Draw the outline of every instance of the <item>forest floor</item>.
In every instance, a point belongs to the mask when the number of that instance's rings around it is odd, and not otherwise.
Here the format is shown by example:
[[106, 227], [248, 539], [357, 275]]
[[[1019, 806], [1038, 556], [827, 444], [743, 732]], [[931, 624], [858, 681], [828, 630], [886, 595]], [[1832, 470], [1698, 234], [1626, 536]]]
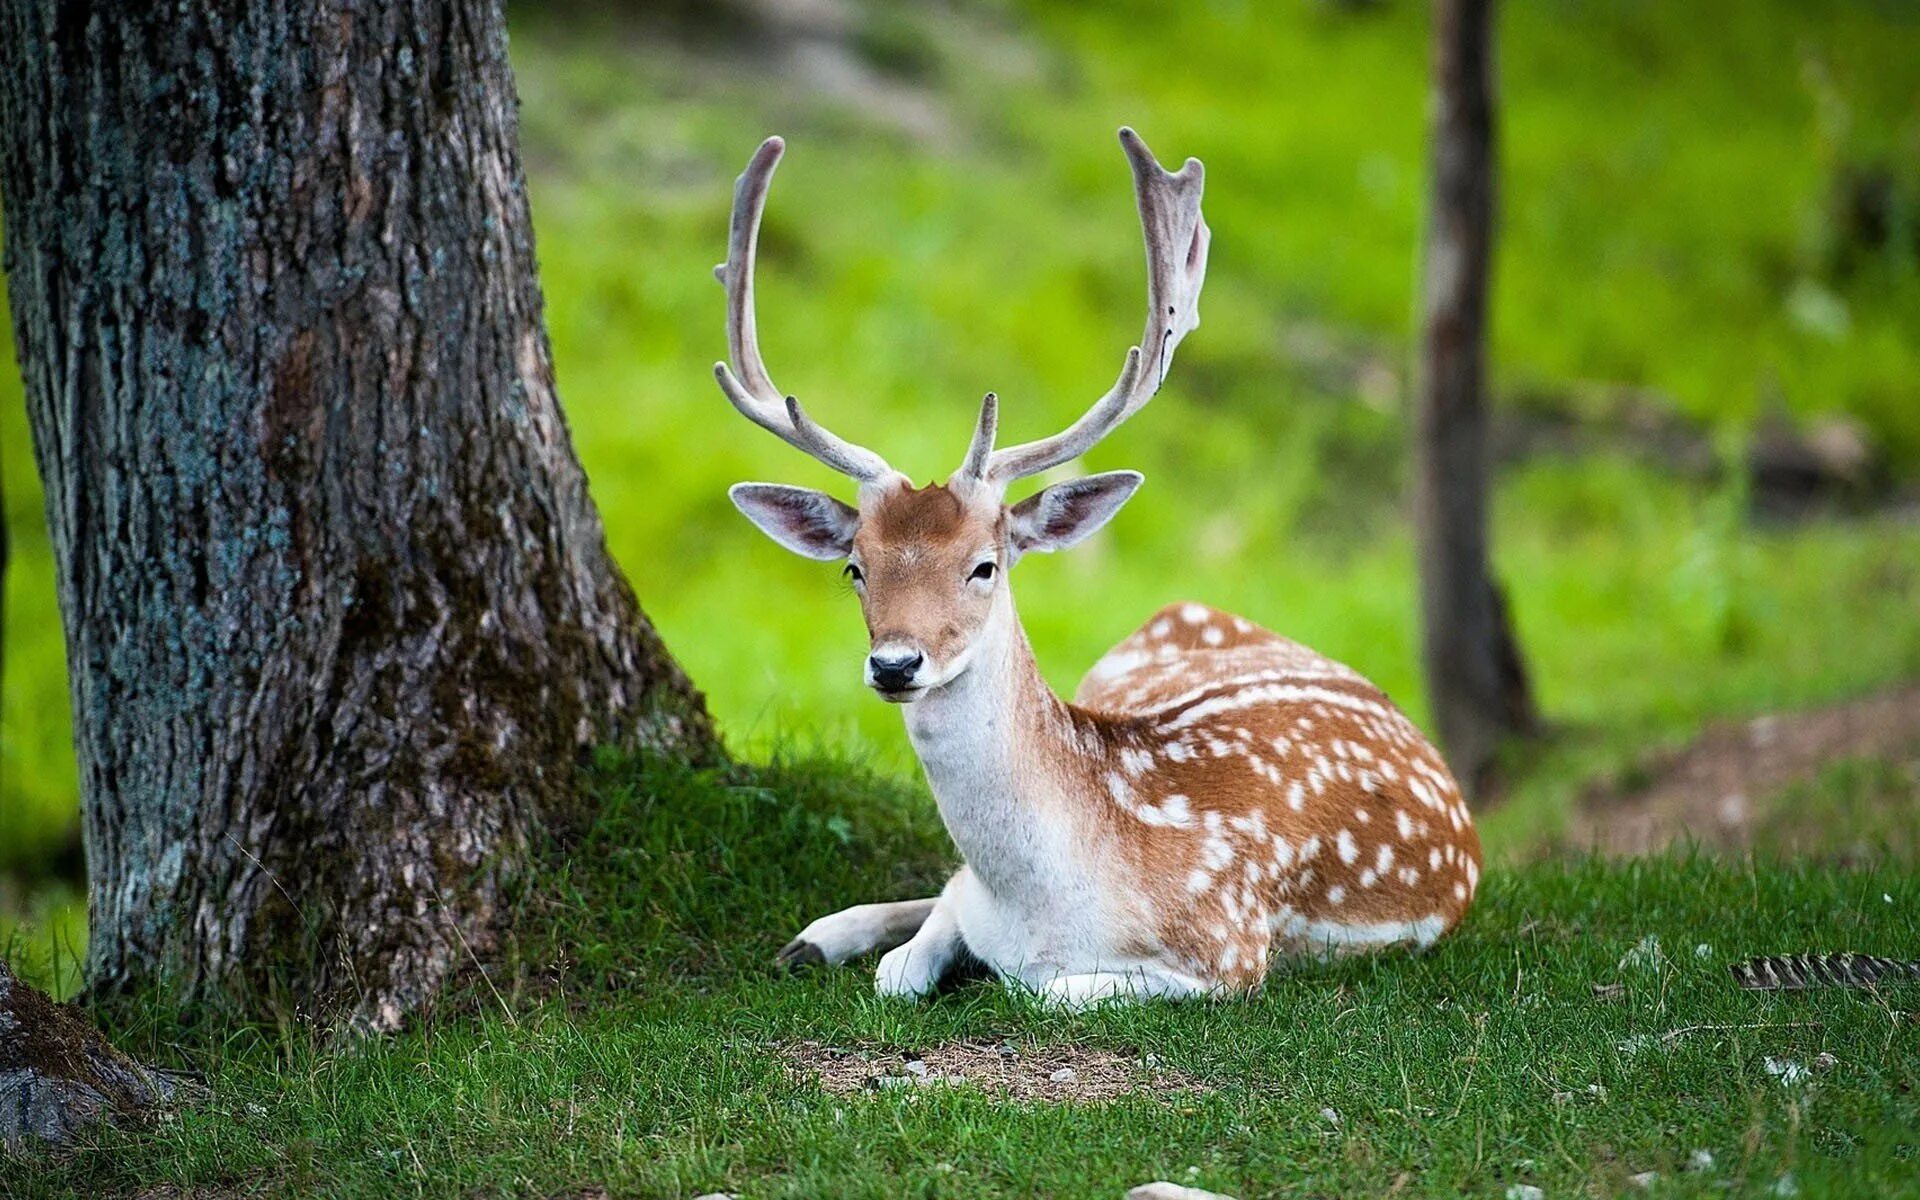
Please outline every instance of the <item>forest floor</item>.
[[857, 901], [929, 894], [952, 857], [925, 791], [817, 760], [709, 773], [608, 761], [595, 774], [604, 809], [528, 888], [511, 953], [442, 1015], [395, 1038], [357, 1043], [291, 1022], [204, 1038], [156, 1023], [121, 1035], [131, 1048], [205, 1071], [211, 1098], [56, 1155], [0, 1162], [0, 1196], [694, 1196], [718, 1190], [746, 1197], [1122, 1196], [1129, 1186], [1164, 1178], [1243, 1198], [1273, 1195], [1620, 1195], [1653, 1178], [1658, 1195], [1920, 1195], [1920, 988], [1767, 994], [1736, 989], [1726, 964], [1755, 954], [1847, 950], [1909, 956], [1920, 943], [1920, 872], [1898, 854], [1848, 854], [1848, 866], [1678, 852], [1637, 859], [1551, 858], [1490, 871], [1471, 918], [1430, 954], [1297, 968], [1250, 1001], [1052, 1012], [977, 978], [919, 1004], [874, 998], [870, 962], [789, 977], [770, 969], [772, 952], [809, 918]]
[[1802, 853], [1868, 857], [1889, 846], [1910, 857], [1920, 851], [1920, 685], [1905, 685], [1818, 709], [1717, 722], [1683, 745], [1650, 752], [1625, 770], [1589, 782], [1573, 823], [1570, 845], [1621, 855], [1648, 853], [1688, 840], [1735, 853], [1757, 846], [1779, 854]]

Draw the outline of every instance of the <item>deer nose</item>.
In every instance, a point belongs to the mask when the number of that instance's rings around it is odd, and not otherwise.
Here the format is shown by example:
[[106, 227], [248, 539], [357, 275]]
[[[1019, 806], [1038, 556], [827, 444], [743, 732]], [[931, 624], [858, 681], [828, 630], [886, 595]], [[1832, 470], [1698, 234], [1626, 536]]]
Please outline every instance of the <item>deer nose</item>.
[[872, 686], [883, 691], [903, 691], [912, 686], [916, 674], [924, 662], [924, 656], [918, 651], [890, 651], [870, 654], [867, 673]]

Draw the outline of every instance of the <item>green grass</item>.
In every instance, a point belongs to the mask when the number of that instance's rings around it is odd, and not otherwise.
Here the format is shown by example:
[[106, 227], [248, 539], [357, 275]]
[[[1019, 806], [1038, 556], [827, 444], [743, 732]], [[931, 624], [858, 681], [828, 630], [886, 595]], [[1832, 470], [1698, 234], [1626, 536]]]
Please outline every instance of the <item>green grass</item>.
[[[497, 992], [476, 982], [464, 1007], [392, 1040], [334, 1042], [297, 1028], [232, 1031], [180, 1047], [176, 1027], [158, 1024], [125, 1037], [209, 1070], [212, 1098], [156, 1124], [107, 1132], [79, 1150], [0, 1167], [10, 1195], [106, 1194], [159, 1185], [252, 1195], [507, 1196], [603, 1187], [617, 1196], [687, 1196], [717, 1188], [755, 1197], [1114, 1196], [1144, 1180], [1170, 1177], [1236, 1195], [1433, 1195], [1501, 1196], [1518, 1181], [1561, 1195], [1617, 1195], [1638, 1171], [1661, 1171], [1664, 1195], [1763, 1195], [1788, 1171], [1807, 1196], [1920, 1194], [1920, 993], [1827, 993], [1785, 999], [1738, 992], [1722, 964], [1750, 953], [1843, 948], [1906, 954], [1920, 941], [1920, 875], [1905, 865], [1836, 870], [1667, 858], [1614, 867], [1582, 861], [1492, 872], [1468, 923], [1431, 953], [1301, 968], [1249, 1003], [1155, 1005], [1071, 1015], [1045, 1011], [982, 980], [917, 1005], [872, 997], [870, 965], [776, 977], [766, 960], [804, 920], [855, 901], [922, 894], [937, 885], [950, 854], [925, 794], [832, 762], [798, 761], [716, 774], [607, 762], [596, 775], [603, 815], [562, 850], [523, 903], [515, 969], [495, 968]], [[834, 1096], [784, 1070], [777, 1049], [805, 1038], [848, 1047], [919, 1051], [952, 1038], [1009, 1040], [1032, 1058], [1064, 1044], [1158, 1057], [1207, 1089], [1088, 1104], [1010, 1103], [967, 1088]], [[1824, 1052], [1838, 1065], [1792, 1087], [1767, 1073], [1768, 1057], [1807, 1064]], [[1699, 1148], [1715, 1155], [1712, 1172], [1681, 1170]], [[1595, 997], [1603, 983], [1623, 985], [1617, 1000]]]
[[1900, 763], [1871, 759], [1844, 759], [1827, 765], [1815, 779], [1792, 787], [1770, 805], [1757, 824], [1754, 846], [1770, 856], [1823, 855], [1837, 862], [1869, 861], [1885, 854], [1920, 861], [1920, 777], [1920, 754]]

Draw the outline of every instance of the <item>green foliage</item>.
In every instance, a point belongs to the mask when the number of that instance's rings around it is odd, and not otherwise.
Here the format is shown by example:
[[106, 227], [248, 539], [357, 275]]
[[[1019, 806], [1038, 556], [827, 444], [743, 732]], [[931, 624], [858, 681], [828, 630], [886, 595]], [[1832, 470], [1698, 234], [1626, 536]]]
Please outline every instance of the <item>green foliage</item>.
[[[873, 444], [919, 478], [943, 476], [959, 458], [981, 392], [998, 389], [1010, 440], [1058, 429], [1109, 382], [1142, 315], [1138, 235], [1113, 127], [1133, 122], [1166, 157], [1204, 156], [1216, 241], [1202, 324], [1155, 405], [1088, 457], [1088, 470], [1141, 467], [1149, 483], [1104, 536], [1068, 555], [1023, 562], [1016, 586], [1044, 669], [1060, 689], [1160, 604], [1190, 596], [1236, 610], [1357, 666], [1420, 717], [1411, 546], [1402, 521], [1410, 324], [1424, 189], [1425, 5], [1111, 5], [1007, 0], [983, 5], [863, 7], [839, 86], [773, 61], [567, 9], [525, 13], [515, 31], [526, 152], [561, 393], [617, 558], [740, 751], [762, 752], [786, 731], [860, 752], [883, 773], [912, 769], [898, 717], [859, 686], [859, 619], [831, 568], [796, 560], [763, 542], [726, 504], [724, 487], [746, 477], [842, 486], [728, 411], [707, 371], [723, 350], [718, 286], [730, 180], [764, 132], [790, 137], [763, 236], [762, 336], [775, 377], [830, 424]], [[1763, 406], [1864, 420], [1910, 476], [1920, 454], [1920, 272], [1891, 249], [1835, 270], [1833, 185], [1854, 164], [1913, 162], [1920, 26], [1889, 4], [1543, 0], [1502, 6], [1504, 217], [1496, 286], [1495, 375], [1506, 408], [1570, 410], [1626, 387], [1739, 443]], [[1722, 715], [1807, 705], [1920, 673], [1920, 529], [1896, 516], [1756, 530], [1736, 489], [1675, 476], [1641, 458], [1612, 452], [1517, 464], [1498, 478], [1495, 550], [1546, 712], [1580, 736], [1530, 765], [1519, 802], [1489, 830], [1496, 849], [1526, 843], [1557, 819], [1584, 766]], [[17, 563], [7, 585], [6, 692], [0, 719], [0, 870], [36, 870], [73, 837], [75, 790], [59, 619], [15, 371], [0, 361], [0, 442]]]
[[[1920, 877], [1907, 865], [1845, 870], [1740, 865], [1671, 857], [1614, 867], [1588, 861], [1492, 871], [1468, 923], [1429, 954], [1303, 966], [1252, 1000], [1049, 1013], [983, 979], [918, 1005], [873, 998], [869, 964], [781, 978], [765, 963], [803, 919], [858, 901], [926, 894], [949, 853], [926, 795], [832, 761], [790, 759], [770, 768], [697, 773], [667, 764], [603, 762], [595, 777], [604, 816], [553, 847], [553, 874], [534, 883], [520, 917], [519, 963], [425, 1026], [387, 1041], [331, 1040], [301, 1029], [244, 1031], [182, 1051], [165, 1025], [131, 1033], [133, 1045], [207, 1068], [212, 1097], [157, 1124], [111, 1132], [64, 1156], [0, 1164], [10, 1196], [101, 1195], [159, 1185], [254, 1195], [508, 1196], [603, 1188], [618, 1196], [683, 1196], [719, 1189], [758, 1197], [1119, 1196], [1128, 1185], [1167, 1176], [1236, 1195], [1499, 1195], [1522, 1181], [1556, 1194], [1620, 1194], [1632, 1173], [1660, 1171], [1664, 1195], [1763, 1195], [1790, 1171], [1805, 1196], [1920, 1193], [1920, 1026], [1910, 1018], [1920, 992], [1824, 992], [1782, 998], [1737, 991], [1724, 964], [1755, 953], [1838, 948], [1907, 955], [1920, 938]], [[1085, 1104], [1008, 1103], [972, 1089], [919, 1088], [834, 1097], [782, 1065], [779, 1048], [803, 1041], [914, 1052], [954, 1038], [1009, 1043], [1039, 1061], [1066, 1045], [1157, 1057], [1207, 1089]], [[1825, 1052], [1835, 1065], [1790, 1085], [1768, 1071], [1768, 1059], [1809, 1067]], [[1711, 1171], [1684, 1170], [1696, 1149], [1715, 1156]]]

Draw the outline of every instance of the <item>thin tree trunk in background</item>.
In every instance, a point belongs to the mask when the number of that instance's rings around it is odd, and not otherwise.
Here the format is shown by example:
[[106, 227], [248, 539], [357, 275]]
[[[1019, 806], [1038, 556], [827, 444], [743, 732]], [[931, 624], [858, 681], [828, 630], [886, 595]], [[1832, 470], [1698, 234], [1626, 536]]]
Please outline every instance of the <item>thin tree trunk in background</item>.
[[[4, 477], [4, 461], [0, 459], [0, 722], [4, 721], [6, 706], [5, 644], [7, 587], [11, 562], [10, 526], [5, 500]], [[0, 727], [0, 739], [4, 739], [7, 730]]]
[[517, 138], [516, 102], [499, 0], [265, 0], [213, 6], [17, 0], [0, 10], [0, 167], [14, 326], [51, 530], [69, 658], [90, 877], [89, 990], [96, 995], [159, 984], [189, 1000], [269, 989], [308, 1012], [350, 1010], [371, 1027], [391, 1029], [492, 942], [503, 893], [542, 815], [569, 801], [579, 750], [601, 740], [699, 758], [718, 752], [702, 702], [647, 622], [611, 559], [555, 394]]
[[1486, 325], [1495, 204], [1496, 155], [1493, 80], [1493, 0], [1435, 0], [1434, 23], [1430, 212], [1425, 248], [1420, 377], [1416, 405], [1414, 496], [1421, 579], [1424, 664], [1437, 730], [1455, 771], [1470, 793], [1484, 797], [1498, 747], [1508, 737], [1535, 729], [1537, 720], [1520, 652], [1511, 630], [1502, 592], [1492, 576], [1488, 545], [1485, 368]]

